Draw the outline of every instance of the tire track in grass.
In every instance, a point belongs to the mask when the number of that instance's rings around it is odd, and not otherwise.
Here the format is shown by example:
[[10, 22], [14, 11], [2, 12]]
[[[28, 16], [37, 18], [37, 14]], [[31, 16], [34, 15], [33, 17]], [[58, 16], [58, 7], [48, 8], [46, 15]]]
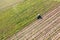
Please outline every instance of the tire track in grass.
[[[18, 3], [24, 2], [24, 0], [17, 0], [19, 1], [10, 2], [12, 3], [7, 3], [7, 5], [3, 5], [5, 6], [0, 5], [0, 10], [7, 9], [7, 8], [12, 6]], [[8, 0], [4, 0], [6, 1]], [[3, 0], [3, 2], [4, 2], [4, 1]]]

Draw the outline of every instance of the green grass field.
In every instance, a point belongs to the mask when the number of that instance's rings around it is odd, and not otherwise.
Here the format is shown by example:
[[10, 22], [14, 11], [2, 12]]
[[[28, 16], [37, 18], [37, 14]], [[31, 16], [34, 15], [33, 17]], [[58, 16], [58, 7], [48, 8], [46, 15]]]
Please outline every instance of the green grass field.
[[46, 0], [47, 1], [39, 0], [25, 0], [24, 2], [16, 4], [17, 5], [12, 6], [9, 8], [5, 10], [1, 10], [0, 13], [0, 40], [4, 40], [9, 37], [13, 35], [15, 33], [19, 31], [25, 27], [27, 25], [36, 19], [37, 14], [40, 13], [42, 15], [49, 11], [50, 10], [55, 6], [59, 3], [58, 2], [49, 0], [48, 1]]

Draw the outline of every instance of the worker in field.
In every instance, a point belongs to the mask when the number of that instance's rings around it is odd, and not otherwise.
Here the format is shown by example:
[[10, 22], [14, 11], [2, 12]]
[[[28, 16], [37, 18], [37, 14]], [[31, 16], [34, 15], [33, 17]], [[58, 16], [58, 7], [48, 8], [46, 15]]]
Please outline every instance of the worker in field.
[[37, 19], [42, 19], [41, 15], [39, 13], [37, 16]]

